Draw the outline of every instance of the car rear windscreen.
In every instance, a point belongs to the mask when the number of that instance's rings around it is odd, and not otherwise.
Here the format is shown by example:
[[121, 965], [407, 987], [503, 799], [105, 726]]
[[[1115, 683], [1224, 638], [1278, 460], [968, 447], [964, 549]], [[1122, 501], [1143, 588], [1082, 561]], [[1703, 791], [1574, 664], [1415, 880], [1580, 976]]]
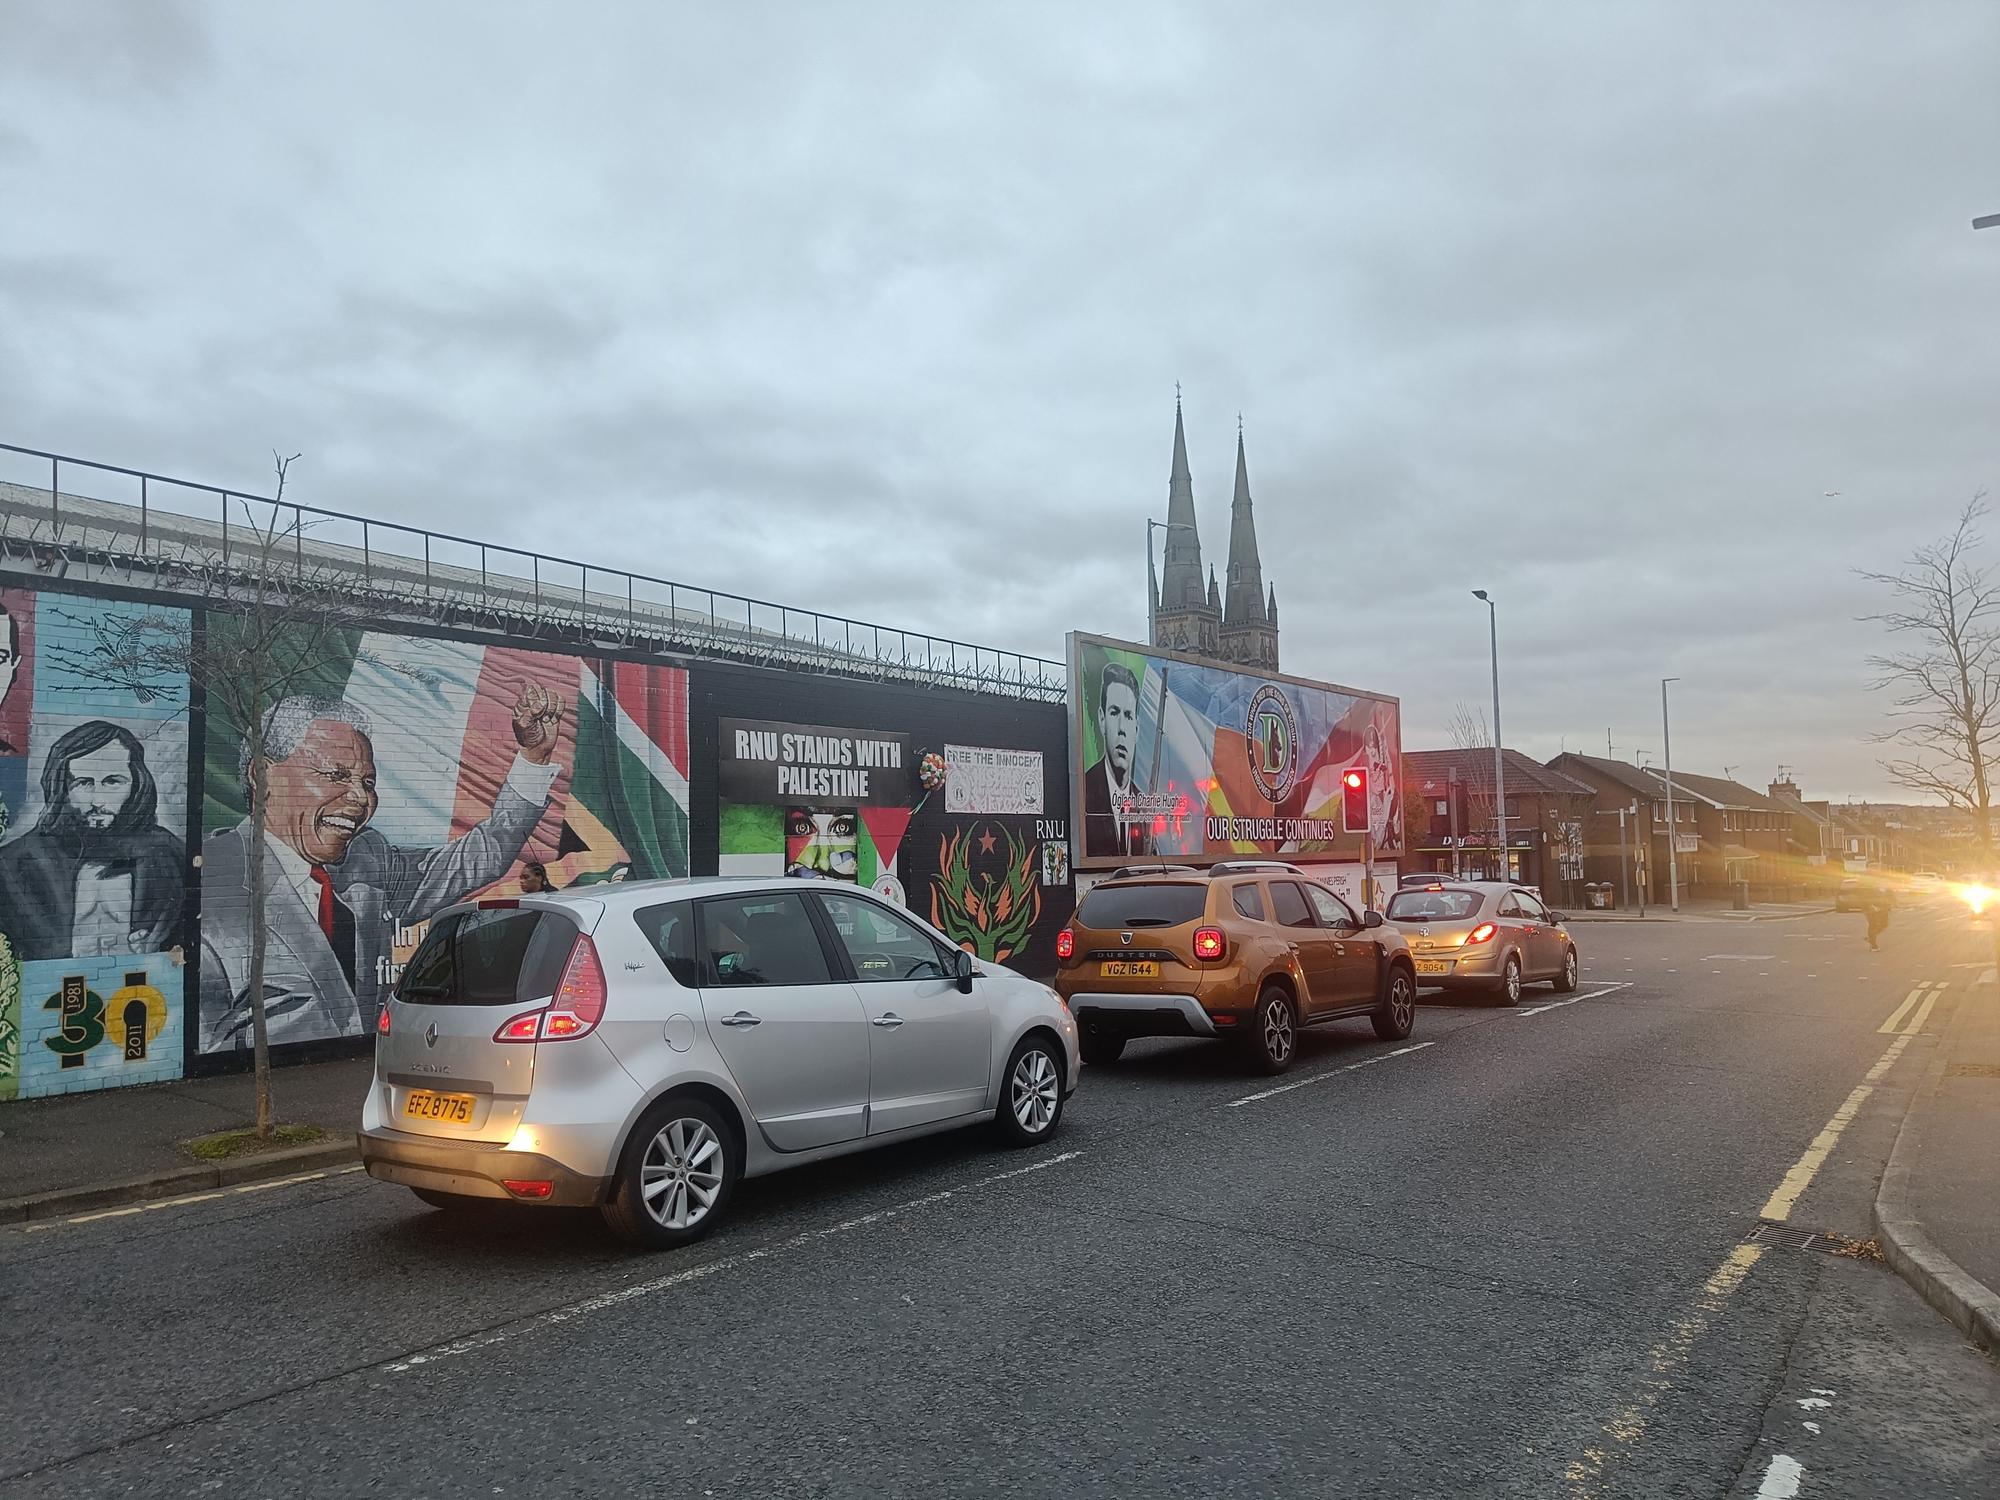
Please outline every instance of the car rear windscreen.
[[553, 996], [577, 936], [577, 928], [565, 918], [546, 912], [512, 909], [484, 909], [446, 915], [434, 922], [398, 981], [396, 995], [404, 1002], [429, 1005], [497, 1006], [530, 1003]]
[[1083, 926], [1096, 929], [1173, 927], [1196, 921], [1205, 911], [1208, 889], [1207, 884], [1133, 884], [1114, 882], [1096, 887], [1087, 894], [1078, 908], [1077, 921]]
[[1469, 918], [1477, 911], [1482, 897], [1476, 892], [1455, 890], [1427, 891], [1400, 891], [1392, 897], [1386, 909], [1386, 918], [1391, 921], [1455, 920]]

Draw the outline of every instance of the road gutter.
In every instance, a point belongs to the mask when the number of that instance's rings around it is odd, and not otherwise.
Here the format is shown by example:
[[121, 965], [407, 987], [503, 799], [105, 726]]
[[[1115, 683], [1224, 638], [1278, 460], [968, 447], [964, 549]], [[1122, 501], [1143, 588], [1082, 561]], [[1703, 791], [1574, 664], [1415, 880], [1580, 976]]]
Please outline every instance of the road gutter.
[[342, 1165], [357, 1160], [357, 1143], [352, 1137], [235, 1159], [171, 1169], [149, 1175], [0, 1199], [0, 1224], [61, 1218], [94, 1210], [173, 1197], [291, 1175], [323, 1167]]

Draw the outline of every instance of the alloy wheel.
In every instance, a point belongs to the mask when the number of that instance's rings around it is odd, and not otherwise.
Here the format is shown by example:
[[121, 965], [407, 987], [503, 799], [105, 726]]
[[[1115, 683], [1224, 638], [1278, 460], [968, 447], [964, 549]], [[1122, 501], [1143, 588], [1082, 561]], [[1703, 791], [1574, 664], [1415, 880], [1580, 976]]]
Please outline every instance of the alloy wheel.
[[717, 1199], [723, 1180], [723, 1146], [713, 1130], [702, 1120], [682, 1117], [667, 1124], [650, 1142], [641, 1166], [641, 1190], [647, 1213], [662, 1227], [678, 1230], [691, 1228], [703, 1220]]
[[1578, 979], [1579, 969], [1578, 957], [1574, 949], [1569, 949], [1566, 955], [1565, 962], [1565, 983], [1568, 988], [1575, 988]]
[[1290, 1059], [1295, 1040], [1294, 1027], [1289, 1005], [1282, 1001], [1276, 1001], [1265, 1009], [1263, 1034], [1266, 1050], [1272, 1061], [1281, 1065]]
[[1522, 982], [1521, 968], [1518, 960], [1509, 958], [1504, 973], [1504, 986], [1509, 1003], [1515, 1003], [1521, 998]]
[[1048, 1053], [1034, 1046], [1024, 1053], [1016, 1064], [1011, 1081], [1011, 1106], [1015, 1120], [1023, 1131], [1031, 1135], [1040, 1134], [1048, 1128], [1055, 1114], [1059, 1098], [1059, 1081], [1055, 1066]]
[[1407, 1031], [1414, 1025], [1414, 989], [1412, 983], [1400, 972], [1392, 976], [1389, 1000], [1392, 1019], [1397, 1029]]

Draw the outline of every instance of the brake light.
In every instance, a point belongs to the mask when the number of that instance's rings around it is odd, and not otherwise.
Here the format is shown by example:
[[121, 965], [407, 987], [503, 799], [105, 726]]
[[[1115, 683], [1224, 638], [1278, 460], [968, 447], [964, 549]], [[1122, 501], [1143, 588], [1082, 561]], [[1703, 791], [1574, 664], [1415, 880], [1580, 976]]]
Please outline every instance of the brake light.
[[481, 910], [514, 910], [519, 908], [520, 904], [517, 899], [509, 898], [490, 898], [477, 901], [474, 906]]
[[1067, 961], [1073, 957], [1075, 949], [1075, 937], [1072, 930], [1065, 928], [1058, 933], [1056, 940], [1056, 955], [1059, 960]]
[[1498, 930], [1494, 923], [1484, 922], [1475, 927], [1465, 940], [1467, 945], [1474, 945], [1483, 943], [1491, 939]]
[[378, 1036], [389, 1036], [391, 1032], [391, 1020], [388, 1005], [385, 1000], [378, 1013], [376, 1032]]
[[510, 1018], [493, 1034], [495, 1042], [518, 1042], [557, 1041], [577, 1038], [591, 1033], [603, 1015], [608, 991], [604, 975], [593, 941], [586, 935], [578, 935], [555, 995], [546, 1007]]
[[554, 1184], [551, 1180], [503, 1180], [502, 1185], [508, 1192], [519, 1198], [538, 1200], [551, 1198]]
[[1204, 961], [1217, 961], [1223, 958], [1226, 952], [1226, 937], [1221, 928], [1203, 927], [1196, 930], [1193, 937], [1193, 950], [1196, 957]]

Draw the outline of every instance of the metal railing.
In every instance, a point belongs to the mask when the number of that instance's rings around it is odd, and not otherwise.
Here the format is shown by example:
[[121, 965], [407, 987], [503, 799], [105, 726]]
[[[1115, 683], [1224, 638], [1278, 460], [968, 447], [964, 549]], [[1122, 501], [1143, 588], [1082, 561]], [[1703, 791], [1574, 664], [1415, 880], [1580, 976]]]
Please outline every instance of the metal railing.
[[[1067, 694], [1065, 663], [521, 549], [0, 442], [0, 460], [47, 467], [47, 485], [0, 480], [0, 561], [48, 575], [108, 578], [180, 593], [246, 565], [253, 551], [290, 548], [295, 575], [333, 582], [361, 611], [383, 618], [500, 630], [577, 644], [700, 656], [862, 677], [955, 687], [1036, 701], [1061, 702]], [[130, 499], [77, 493], [78, 475], [87, 483], [112, 475]]]

